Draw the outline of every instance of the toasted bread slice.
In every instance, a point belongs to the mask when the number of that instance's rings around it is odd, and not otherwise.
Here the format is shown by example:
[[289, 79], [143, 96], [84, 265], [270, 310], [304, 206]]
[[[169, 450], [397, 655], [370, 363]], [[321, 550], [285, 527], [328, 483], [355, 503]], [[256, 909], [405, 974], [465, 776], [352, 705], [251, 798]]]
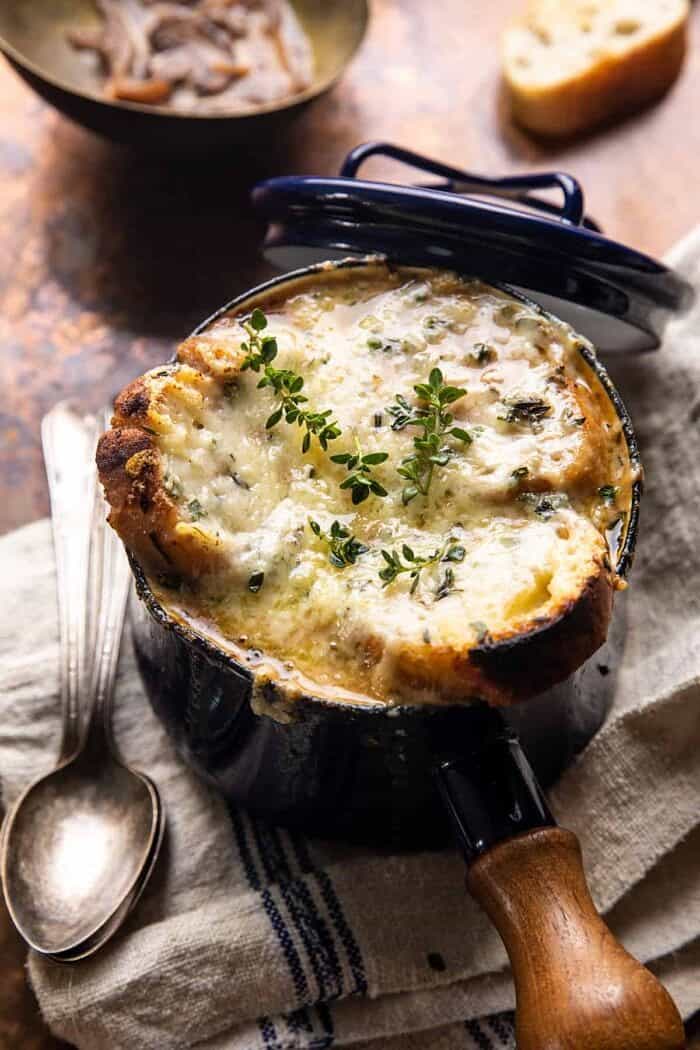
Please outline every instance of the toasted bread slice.
[[528, 130], [544, 136], [565, 136], [580, 132], [634, 110], [660, 97], [676, 79], [684, 60], [689, 3], [685, 0], [531, 0], [526, 12], [510, 24], [503, 38], [503, 69], [514, 119]]

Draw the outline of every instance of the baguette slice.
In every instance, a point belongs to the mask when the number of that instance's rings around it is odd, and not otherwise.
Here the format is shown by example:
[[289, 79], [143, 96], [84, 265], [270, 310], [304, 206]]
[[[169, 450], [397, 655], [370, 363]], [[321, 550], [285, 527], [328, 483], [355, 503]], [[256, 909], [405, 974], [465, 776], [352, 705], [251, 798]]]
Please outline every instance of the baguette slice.
[[545, 136], [563, 136], [581, 132], [638, 108], [661, 96], [677, 77], [685, 55], [689, 0], [531, 0], [526, 12], [510, 24], [503, 37], [503, 69], [514, 119], [530, 131]]

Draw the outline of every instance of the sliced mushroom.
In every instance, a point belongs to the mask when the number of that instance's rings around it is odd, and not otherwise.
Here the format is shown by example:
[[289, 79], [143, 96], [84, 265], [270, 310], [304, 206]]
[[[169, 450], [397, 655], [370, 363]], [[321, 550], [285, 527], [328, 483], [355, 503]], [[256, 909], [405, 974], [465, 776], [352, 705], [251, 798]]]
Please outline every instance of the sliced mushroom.
[[73, 46], [98, 52], [107, 74], [106, 92], [112, 97], [151, 104], [169, 102], [179, 110], [201, 108], [197, 99], [208, 96], [207, 109], [237, 111], [291, 95], [307, 87], [311, 80], [313, 57], [311, 48], [287, 0], [128, 0], [95, 0], [104, 21], [98, 30], [75, 30], [68, 35]]
[[171, 80], [155, 76], [141, 79], [126, 77], [112, 78], [110, 82], [111, 93], [117, 99], [145, 104], [158, 104], [168, 100], [171, 94], [173, 85]]

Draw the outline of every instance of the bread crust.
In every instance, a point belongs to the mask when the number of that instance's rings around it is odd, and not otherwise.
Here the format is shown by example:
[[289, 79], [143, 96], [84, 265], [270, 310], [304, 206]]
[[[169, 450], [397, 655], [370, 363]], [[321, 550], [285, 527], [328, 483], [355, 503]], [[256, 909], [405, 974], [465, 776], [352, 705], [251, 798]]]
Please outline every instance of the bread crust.
[[169, 369], [160, 369], [136, 379], [117, 396], [110, 429], [99, 439], [96, 456], [98, 472], [110, 510], [108, 521], [121, 537], [126, 546], [150, 575], [171, 580], [180, 578], [191, 579], [215, 570], [222, 557], [215, 539], [182, 518], [175, 503], [167, 493], [162, 459], [156, 439], [159, 422], [158, 397], [162, 380], [170, 374]]
[[392, 689], [398, 692], [436, 691], [430, 702], [438, 704], [463, 702], [476, 696], [495, 706], [507, 706], [532, 698], [567, 678], [605, 642], [612, 613], [615, 579], [601, 560], [576, 594], [564, 600], [549, 616], [534, 618], [527, 627], [487, 635], [475, 644], [459, 647], [404, 644], [393, 656]]
[[687, 46], [687, 15], [649, 39], [643, 40], [622, 55], [606, 55], [592, 62], [586, 72], [563, 78], [555, 84], [546, 86], [529, 85], [521, 79], [508, 61], [504, 61], [504, 77], [512, 116], [516, 122], [531, 132], [544, 137], [565, 137], [589, 130], [604, 123], [626, 115], [657, 100], [670, 88], [682, 68]]

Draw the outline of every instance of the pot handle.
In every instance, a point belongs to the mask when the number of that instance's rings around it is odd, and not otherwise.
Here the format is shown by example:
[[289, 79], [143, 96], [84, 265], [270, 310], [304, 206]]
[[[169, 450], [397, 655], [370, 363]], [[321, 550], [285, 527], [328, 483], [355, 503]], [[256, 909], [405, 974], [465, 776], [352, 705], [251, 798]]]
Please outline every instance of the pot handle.
[[558, 827], [538, 829], [500, 844], [470, 865], [466, 884], [492, 920], [504, 942], [511, 963], [517, 994], [516, 1034], [518, 1050], [593, 1050], [677, 1050], [685, 1045], [682, 1022], [673, 1001], [658, 980], [620, 945], [595, 909], [584, 875], [580, 845], [574, 833]]
[[620, 945], [595, 909], [585, 878], [579, 841], [571, 831], [557, 827], [517, 740], [498, 719], [499, 728], [473, 754], [442, 760], [436, 770], [439, 788], [468, 865], [467, 886], [495, 924], [509, 955], [516, 991], [516, 1039], [519, 1050], [676, 1050], [685, 1046], [683, 1023], [670, 996], [656, 978]]

